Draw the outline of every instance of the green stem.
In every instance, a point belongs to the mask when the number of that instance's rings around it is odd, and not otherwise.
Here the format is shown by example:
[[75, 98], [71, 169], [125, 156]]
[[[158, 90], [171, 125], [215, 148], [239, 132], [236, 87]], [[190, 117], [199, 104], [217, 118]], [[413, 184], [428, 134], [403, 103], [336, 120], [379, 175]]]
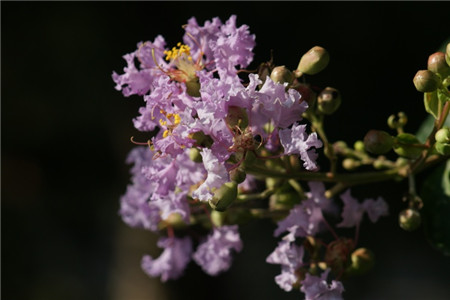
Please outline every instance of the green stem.
[[293, 172], [287, 173], [271, 170], [264, 168], [252, 166], [247, 169], [248, 173], [255, 175], [260, 175], [264, 174], [264, 176], [269, 177], [310, 181], [335, 182], [341, 182], [349, 186], [389, 180], [397, 178], [403, 178], [399, 172], [403, 167], [398, 167], [381, 171], [367, 172], [343, 174], [338, 174], [330, 175], [329, 173], [317, 172]]

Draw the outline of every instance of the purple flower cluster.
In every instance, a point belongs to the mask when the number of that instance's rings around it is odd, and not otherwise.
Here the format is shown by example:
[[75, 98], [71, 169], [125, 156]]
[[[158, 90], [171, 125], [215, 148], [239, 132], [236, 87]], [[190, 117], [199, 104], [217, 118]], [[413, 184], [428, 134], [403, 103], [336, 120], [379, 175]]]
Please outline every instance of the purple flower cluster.
[[[120, 215], [129, 226], [142, 228], [157, 232], [165, 221], [175, 215], [188, 225], [193, 211], [188, 201], [196, 203], [206, 202], [212, 199], [216, 190], [231, 180], [229, 172], [239, 166], [248, 151], [256, 153], [257, 148], [266, 145], [270, 151], [278, 151], [279, 156], [295, 154], [299, 156], [307, 170], [317, 170], [315, 149], [322, 146], [315, 133], [308, 136], [305, 125], [297, 124], [308, 106], [298, 91], [286, 88], [286, 84], [277, 83], [268, 78], [261, 78], [256, 74], [250, 74], [246, 80], [238, 77], [238, 71], [252, 63], [255, 36], [250, 33], [247, 25], [237, 26], [234, 14], [224, 23], [218, 18], [205, 22], [203, 26], [198, 24], [195, 18], [191, 18], [184, 27], [185, 33], [177, 47], [167, 48], [163, 36], [157, 36], [154, 41], [139, 42], [135, 51], [124, 56], [127, 64], [122, 75], [113, 71], [112, 78], [124, 96], [141, 95], [145, 103], [139, 110], [139, 114], [133, 121], [135, 128], [142, 132], [158, 131], [146, 144], [150, 147], [136, 147], [129, 155], [128, 162], [134, 165], [131, 170], [132, 181], [121, 201]], [[214, 228], [206, 240], [202, 241], [194, 253], [191, 237], [178, 238], [172, 235], [160, 239], [158, 246], [165, 249], [157, 260], [145, 255], [142, 261], [142, 267], [149, 276], [160, 276], [163, 281], [179, 277], [192, 257], [208, 274], [215, 275], [230, 267], [232, 250], [240, 251], [242, 247], [237, 226], [223, 226]], [[239, 189], [246, 190], [252, 187], [252, 177], [248, 176]], [[191, 150], [196, 150], [201, 156], [201, 163], [191, 160]], [[317, 231], [299, 226], [299, 230]], [[263, 142], [256, 142], [256, 136]]]
[[[300, 290], [305, 293], [306, 299], [342, 299], [341, 294], [344, 290], [342, 283], [334, 279], [330, 285], [326, 282], [330, 269], [322, 273], [321, 277], [313, 276], [300, 269], [310, 264], [304, 261], [305, 251], [303, 246], [295, 245], [296, 237], [314, 237], [324, 228], [324, 224], [329, 226], [324, 217], [323, 212], [332, 215], [336, 215], [337, 211], [337, 207], [333, 205], [332, 199], [325, 198], [325, 187], [323, 183], [319, 182], [308, 182], [310, 191], [306, 193], [306, 199], [291, 209], [287, 217], [278, 222], [278, 226], [273, 235], [278, 236], [284, 232], [289, 232], [282, 240], [271, 254], [265, 259], [269, 263], [281, 265], [281, 273], [275, 277], [275, 281], [283, 290], [290, 291], [297, 285], [301, 286]], [[371, 221], [376, 222], [380, 217], [388, 215], [388, 205], [380, 196], [377, 200], [367, 199], [360, 203], [350, 195], [350, 190], [348, 190], [340, 196], [344, 203], [342, 214], [342, 222], [336, 225], [339, 227], [348, 227], [359, 226], [363, 216], [366, 211]]]

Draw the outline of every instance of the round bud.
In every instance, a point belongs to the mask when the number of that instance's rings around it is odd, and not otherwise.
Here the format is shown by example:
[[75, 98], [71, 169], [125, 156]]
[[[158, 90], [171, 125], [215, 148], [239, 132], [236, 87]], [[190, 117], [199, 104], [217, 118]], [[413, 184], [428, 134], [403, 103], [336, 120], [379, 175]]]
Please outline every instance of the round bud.
[[209, 200], [209, 203], [211, 207], [215, 210], [224, 212], [232, 203], [237, 197], [237, 183], [235, 182], [227, 182], [214, 192], [214, 194], [213, 198]]
[[215, 227], [220, 227], [223, 225], [226, 218], [226, 215], [227, 213], [216, 211], [218, 210], [214, 210], [210, 212], [211, 221]]
[[442, 79], [443, 78], [446, 78], [450, 73], [450, 66], [446, 64], [445, 54], [442, 52], [437, 52], [429, 56], [428, 63], [428, 70], [440, 75]]
[[344, 169], [349, 170], [354, 170], [359, 167], [361, 166], [361, 162], [356, 160], [352, 158], [347, 158], [343, 160], [342, 165]]
[[416, 74], [413, 80], [413, 82], [416, 88], [419, 92], [432, 92], [436, 90], [439, 86], [440, 84], [440, 79], [436, 74], [431, 71], [427, 70], [421, 70], [416, 73]]
[[192, 161], [197, 163], [201, 163], [202, 161], [202, 157], [200, 151], [196, 148], [191, 148], [189, 151], [189, 156]]
[[359, 140], [357, 140], [354, 144], [354, 149], [359, 152], [365, 152], [364, 143], [363, 141]]
[[274, 82], [283, 84], [283, 83], [287, 82], [288, 84], [292, 84], [294, 80], [294, 74], [288, 69], [284, 66], [276, 66], [272, 71], [270, 77]]
[[449, 65], [450, 67], [450, 43], [448, 43], [446, 47], [446, 52], [445, 57], [447, 65]]
[[442, 155], [450, 155], [450, 144], [448, 143], [441, 143], [437, 142], [435, 145], [435, 148], [438, 153]]
[[413, 134], [405, 133], [400, 133], [402, 134], [398, 134], [395, 140], [395, 143], [393, 147], [395, 152], [400, 156], [412, 159], [419, 157], [423, 149], [423, 148], [417, 146], [421, 144], [419, 140]]
[[242, 183], [245, 180], [246, 176], [245, 170], [241, 167], [239, 167], [234, 169], [229, 172], [230, 178], [232, 181], [237, 183], [238, 184]]
[[336, 89], [329, 87], [327, 87], [320, 93], [317, 99], [318, 106], [318, 110], [324, 114], [329, 115], [333, 113], [337, 110], [341, 103], [341, 98], [340, 93]]
[[365, 273], [371, 269], [374, 265], [374, 255], [372, 251], [366, 248], [359, 248], [352, 253], [351, 257], [352, 265], [351, 264], [352, 271], [358, 274], [362, 274]]
[[371, 130], [365, 135], [364, 140], [364, 146], [367, 151], [372, 153], [375, 154], [383, 154], [388, 152], [392, 147], [394, 143], [394, 138], [386, 132], [385, 131], [375, 130]]
[[448, 127], [444, 127], [437, 131], [435, 135], [436, 142], [441, 143], [450, 143], [450, 128]]
[[401, 211], [399, 215], [399, 224], [401, 228], [407, 231], [413, 231], [417, 229], [420, 226], [421, 222], [421, 218], [420, 214], [417, 210], [411, 209], [406, 209], [402, 211]]
[[327, 51], [323, 48], [319, 46], [316, 46], [311, 49], [305, 54], [304, 54], [300, 60], [297, 70], [299, 72], [310, 75], [313, 75], [321, 71], [328, 65], [329, 61], [329, 55]]

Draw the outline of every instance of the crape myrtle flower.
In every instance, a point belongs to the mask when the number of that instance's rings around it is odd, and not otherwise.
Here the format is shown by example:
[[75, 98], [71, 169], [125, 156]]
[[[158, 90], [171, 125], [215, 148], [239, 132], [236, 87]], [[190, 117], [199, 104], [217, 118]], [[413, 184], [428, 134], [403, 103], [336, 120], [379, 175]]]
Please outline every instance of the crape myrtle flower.
[[388, 206], [381, 196], [376, 199], [378, 200], [369, 199], [365, 199], [363, 203], [359, 203], [357, 199], [353, 198], [351, 195], [350, 189], [349, 189], [340, 196], [344, 204], [342, 215], [342, 222], [336, 225], [339, 227], [350, 227], [359, 226], [363, 216], [364, 212], [367, 212], [370, 220], [374, 223], [382, 216], [388, 216]]
[[170, 279], [177, 279], [183, 274], [184, 270], [191, 259], [192, 249], [192, 240], [188, 237], [181, 238], [169, 237], [161, 237], [158, 241], [158, 247], [164, 249], [160, 256], [155, 259], [148, 255], [143, 256], [141, 262], [141, 266], [145, 273], [152, 277], [161, 277], [161, 281], [165, 282]]
[[[152, 60], [152, 48], [158, 65], [166, 65], [163, 58], [163, 54], [166, 44], [164, 38], [160, 35], [152, 42], [138, 43], [136, 51], [123, 56], [127, 63], [127, 67], [124, 68], [124, 74], [119, 75], [114, 71], [112, 77], [116, 85], [116, 90], [122, 90], [123, 95], [127, 97], [134, 94], [143, 95], [147, 93], [150, 89], [154, 80], [159, 76], [160, 72], [156, 67], [154, 58]], [[140, 65], [136, 67], [136, 60], [140, 61]]]
[[119, 212], [125, 223], [132, 227], [139, 227], [154, 231], [157, 231], [157, 226], [160, 221], [167, 218], [171, 213], [179, 213], [186, 223], [189, 221], [190, 212], [186, 197], [190, 186], [202, 180], [205, 176], [206, 172], [202, 165], [194, 162], [190, 160], [186, 149], [184, 153], [175, 158], [167, 157], [156, 159], [152, 159], [155, 153], [146, 147], [137, 147], [130, 152], [127, 162], [135, 164], [131, 170], [132, 176], [132, 184], [128, 186], [126, 194], [121, 199], [121, 207]]
[[300, 289], [305, 295], [305, 300], [341, 300], [343, 299], [341, 294], [344, 290], [343, 284], [340, 281], [332, 280], [331, 284], [328, 284], [326, 280], [331, 269], [328, 269], [322, 273], [320, 277], [311, 275], [308, 273], [306, 273], [305, 278], [301, 283], [302, 285]]
[[284, 148], [284, 152], [286, 155], [291, 154], [298, 154], [303, 161], [304, 162], [303, 166], [308, 170], [315, 170], [318, 168], [315, 161], [317, 157], [317, 153], [313, 147], [318, 148], [322, 147], [322, 142], [318, 138], [316, 133], [313, 133], [308, 136], [306, 133], [306, 125], [299, 125], [295, 124], [291, 129], [284, 129], [279, 132], [280, 141]]
[[275, 237], [295, 226], [294, 235], [298, 237], [315, 236], [321, 229], [321, 224], [324, 220], [322, 212], [335, 213], [335, 208], [331, 199], [327, 199], [324, 195], [325, 191], [325, 187], [323, 183], [319, 182], [308, 182], [310, 192], [306, 193], [307, 199], [296, 205], [291, 209], [289, 215], [284, 219], [278, 222], [278, 226], [274, 233]]
[[212, 232], [198, 247], [193, 256], [194, 261], [208, 274], [213, 276], [217, 275], [221, 272], [228, 270], [230, 268], [232, 261], [232, 250], [239, 252], [242, 250], [242, 242], [239, 234], [237, 225], [225, 226], [214, 228]]
[[193, 192], [192, 196], [197, 199], [201, 201], [206, 201], [210, 200], [213, 196], [214, 189], [220, 188], [224, 183], [229, 182], [229, 174], [226, 169], [224, 165], [219, 163], [219, 160], [214, 155], [210, 149], [204, 148], [201, 152], [202, 157], [204, 166], [207, 171], [207, 177], [203, 183]]
[[281, 274], [277, 275], [275, 278], [276, 283], [285, 291], [292, 291], [293, 285], [299, 280], [296, 274], [296, 270], [301, 267], [303, 263], [304, 247], [295, 245], [295, 238], [294, 233], [296, 232], [297, 226], [293, 226], [288, 229], [290, 233], [286, 235], [283, 239], [278, 245], [276, 249], [267, 257], [266, 262], [273, 264], [280, 264], [282, 269], [281, 270]]

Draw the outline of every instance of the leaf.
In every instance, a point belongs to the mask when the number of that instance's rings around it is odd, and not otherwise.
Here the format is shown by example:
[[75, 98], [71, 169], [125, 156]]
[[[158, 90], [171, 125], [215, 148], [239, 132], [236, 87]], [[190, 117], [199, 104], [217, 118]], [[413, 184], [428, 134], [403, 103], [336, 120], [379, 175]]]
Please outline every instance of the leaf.
[[438, 118], [439, 103], [439, 99], [436, 91], [432, 92], [428, 92], [424, 93], [424, 100], [425, 110], [429, 113], [436, 119]]
[[446, 160], [448, 161], [436, 168], [425, 180], [422, 187], [420, 195], [424, 204], [422, 211], [425, 235], [433, 247], [440, 251], [445, 255], [450, 256], [450, 160]]

